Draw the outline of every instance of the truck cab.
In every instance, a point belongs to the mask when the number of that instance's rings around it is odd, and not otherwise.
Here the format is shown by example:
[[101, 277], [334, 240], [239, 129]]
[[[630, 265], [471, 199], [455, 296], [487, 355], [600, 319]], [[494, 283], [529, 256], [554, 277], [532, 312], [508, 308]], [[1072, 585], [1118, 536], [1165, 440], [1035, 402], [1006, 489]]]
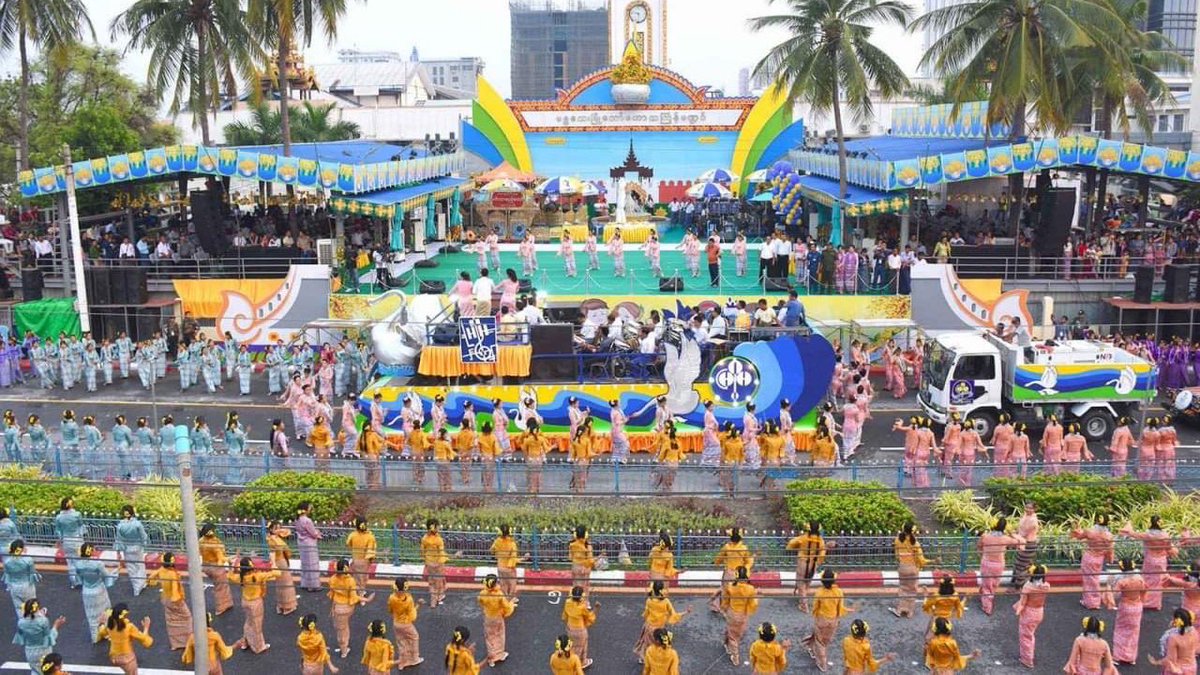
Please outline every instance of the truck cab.
[[984, 437], [989, 437], [1003, 412], [1015, 420], [1036, 426], [1052, 413], [1065, 422], [1079, 422], [1083, 434], [1093, 441], [1109, 437], [1119, 416], [1132, 416], [1140, 405], [1151, 403], [1157, 394], [1157, 367], [1133, 354], [1107, 343], [1089, 340], [1033, 341], [1026, 345], [1013, 345], [990, 333], [954, 332], [936, 336], [928, 342], [919, 401], [929, 418], [942, 425], [953, 412], [974, 425]]

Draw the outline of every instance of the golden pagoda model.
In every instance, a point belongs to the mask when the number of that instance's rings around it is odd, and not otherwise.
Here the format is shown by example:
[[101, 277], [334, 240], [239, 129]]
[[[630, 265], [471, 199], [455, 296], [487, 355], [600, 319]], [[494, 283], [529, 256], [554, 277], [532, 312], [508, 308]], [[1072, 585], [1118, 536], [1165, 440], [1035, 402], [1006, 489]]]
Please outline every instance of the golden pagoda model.
[[613, 84], [612, 93], [614, 101], [617, 105], [643, 105], [648, 102], [650, 94], [650, 85], [653, 75], [652, 71], [644, 64], [642, 55], [636, 44], [631, 40], [627, 44], [622, 57], [622, 62], [612, 70], [610, 77]]
[[[303, 56], [292, 49], [287, 58], [286, 67], [290, 97], [296, 97], [302, 100], [309, 100], [310, 92], [318, 89], [314, 68], [305, 66]], [[260, 91], [265, 95], [279, 90], [278, 69], [277, 62], [273, 59], [267, 66], [265, 71], [259, 73], [259, 83]]]

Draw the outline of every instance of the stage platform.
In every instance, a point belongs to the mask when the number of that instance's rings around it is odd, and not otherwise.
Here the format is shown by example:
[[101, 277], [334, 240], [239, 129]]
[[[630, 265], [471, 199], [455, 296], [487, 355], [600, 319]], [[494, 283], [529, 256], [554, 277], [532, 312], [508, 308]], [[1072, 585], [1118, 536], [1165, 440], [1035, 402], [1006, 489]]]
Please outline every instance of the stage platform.
[[[658, 278], [652, 274], [646, 257], [641, 247], [627, 246], [625, 251], [626, 277], [616, 277], [612, 259], [603, 247], [599, 253], [600, 269], [587, 272], [588, 257], [579, 246], [575, 254], [577, 277], [566, 277], [563, 261], [554, 251], [542, 250], [536, 252], [539, 268], [531, 277], [533, 285], [539, 292], [555, 296], [568, 295], [586, 297], [660, 294]], [[678, 295], [692, 295], [746, 298], [787, 296], [784, 290], [764, 291], [758, 280], [758, 251], [750, 251], [745, 276], [737, 277], [733, 256], [726, 252], [722, 261], [723, 278], [717, 287], [710, 285], [707, 264], [702, 252], [699, 278], [694, 278], [689, 275], [682, 251], [667, 249], [665, 245], [660, 255], [663, 276], [680, 275], [685, 289]], [[413, 281], [443, 281], [448, 291], [458, 279], [460, 272], [467, 271], [473, 279], [478, 276], [477, 256], [472, 253], [439, 253], [433, 259], [438, 263], [437, 267], [414, 269], [415, 278], [402, 288], [405, 292], [417, 292], [419, 285]], [[521, 259], [515, 251], [501, 249], [501, 267], [488, 272], [497, 281], [504, 278], [504, 270], [511, 268], [523, 277]], [[827, 295], [829, 290], [814, 283], [811, 288], [796, 288], [801, 295]], [[381, 289], [362, 285], [356, 292], [375, 295]], [[882, 296], [893, 294], [884, 290], [859, 294]], [[675, 293], [661, 292], [666, 297]]]
[[[1197, 336], [1197, 314], [1200, 310], [1200, 302], [1175, 303], [1161, 302], [1142, 303], [1126, 298], [1114, 297], [1104, 299], [1105, 303], [1117, 310], [1118, 317], [1117, 326], [1124, 333], [1127, 329], [1140, 333], [1148, 333], [1155, 336], [1165, 337], [1180, 336], [1193, 341]], [[1126, 319], [1127, 312], [1136, 317], [1127, 324]], [[1168, 320], [1164, 320], [1163, 313], [1174, 313], [1166, 315]]]

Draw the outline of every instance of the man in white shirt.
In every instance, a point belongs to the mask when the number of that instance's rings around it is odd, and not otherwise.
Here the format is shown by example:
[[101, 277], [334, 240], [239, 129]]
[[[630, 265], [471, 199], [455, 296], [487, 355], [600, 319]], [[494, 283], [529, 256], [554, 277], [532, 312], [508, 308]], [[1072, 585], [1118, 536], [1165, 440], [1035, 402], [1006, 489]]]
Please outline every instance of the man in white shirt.
[[657, 351], [657, 341], [654, 331], [647, 328], [642, 328], [642, 336], [639, 342], [639, 352], [642, 354], [655, 354]]
[[768, 327], [778, 325], [778, 321], [775, 312], [770, 309], [765, 299], [760, 299], [758, 303], [758, 307], [754, 314], [754, 325], [761, 327]]
[[495, 285], [488, 275], [488, 268], [482, 268], [472, 286], [472, 291], [476, 304], [476, 314], [479, 316], [486, 316], [491, 314], [492, 298]]
[[172, 248], [165, 237], [160, 236], [159, 241], [155, 249], [155, 258], [160, 262], [170, 261], [173, 256]]
[[697, 315], [692, 318], [691, 327], [697, 344], [701, 346], [705, 345], [709, 339], [708, 333], [701, 315]]
[[528, 300], [525, 307], [522, 312], [525, 323], [532, 325], [538, 325], [544, 323], [544, 315], [541, 309], [537, 306], [536, 299], [531, 296]]
[[775, 234], [772, 232], [767, 235], [760, 249], [760, 256], [759, 277], [760, 283], [771, 275], [773, 259], [774, 259], [774, 248]]
[[233, 240], [233, 246], [237, 248], [242, 248], [247, 246], [247, 239], [244, 233], [244, 230], [239, 230], [235, 236]]
[[791, 244], [784, 236], [776, 236], [773, 246], [774, 252], [774, 260], [775, 272], [773, 276], [779, 278], [784, 278], [788, 277], [788, 262], [791, 256], [792, 248]]
[[728, 324], [727, 320], [723, 314], [718, 312], [713, 312], [708, 332], [710, 339], [717, 338], [723, 339], [727, 338], [728, 328]]
[[131, 260], [136, 259], [137, 254], [133, 243], [126, 236], [123, 240], [119, 247], [118, 258], [122, 260]]

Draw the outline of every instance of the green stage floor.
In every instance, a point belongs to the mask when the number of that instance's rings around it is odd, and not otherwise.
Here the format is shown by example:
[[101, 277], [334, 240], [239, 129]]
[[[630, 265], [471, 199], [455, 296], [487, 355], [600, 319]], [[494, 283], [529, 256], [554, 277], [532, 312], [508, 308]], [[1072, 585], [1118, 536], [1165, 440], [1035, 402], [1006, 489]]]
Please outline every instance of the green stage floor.
[[[626, 277], [615, 277], [612, 259], [602, 250], [599, 255], [600, 270], [586, 272], [588, 257], [581, 251], [576, 252], [577, 277], [566, 277], [563, 260], [552, 251], [538, 251], [537, 256], [539, 268], [532, 276], [532, 283], [537, 290], [555, 296], [598, 295], [609, 296], [659, 294], [658, 279], [652, 275], [647, 259], [639, 247], [626, 247]], [[681, 295], [713, 294], [716, 301], [728, 296], [751, 297], [763, 296], [780, 297], [787, 295], [784, 291], [764, 292], [758, 281], [758, 260], [756, 251], [748, 258], [746, 276], [736, 277], [734, 258], [727, 251], [722, 260], [723, 278], [718, 288], [710, 285], [707, 266], [702, 255], [699, 278], [691, 278], [682, 251], [666, 250], [661, 253], [661, 268], [664, 276], [680, 275], [684, 285]], [[418, 280], [442, 280], [450, 290], [461, 271], [467, 271], [473, 280], [478, 276], [477, 255], [465, 253], [442, 253], [433, 258], [439, 266], [412, 270]], [[497, 281], [504, 278], [504, 271], [510, 267], [522, 276], [521, 260], [515, 251], [500, 251], [501, 265], [499, 270], [491, 269], [488, 274]], [[798, 288], [799, 294], [828, 295], [829, 290], [815, 283], [811, 289]], [[402, 290], [414, 293], [419, 285], [409, 280]], [[380, 289], [362, 285], [358, 293], [379, 293]], [[884, 295], [883, 291], [867, 294]]]

